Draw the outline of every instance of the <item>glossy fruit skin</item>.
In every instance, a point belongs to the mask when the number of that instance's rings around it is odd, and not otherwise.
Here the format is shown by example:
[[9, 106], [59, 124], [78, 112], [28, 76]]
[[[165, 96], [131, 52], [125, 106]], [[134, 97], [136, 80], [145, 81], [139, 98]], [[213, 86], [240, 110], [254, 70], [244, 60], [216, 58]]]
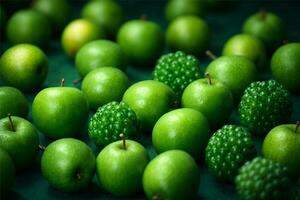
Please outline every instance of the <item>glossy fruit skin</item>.
[[202, 19], [198, 17], [190, 15], [178, 17], [172, 21], [169, 25], [167, 29], [166, 36], [166, 40], [167, 44], [172, 51], [180, 50], [186, 53], [195, 55], [197, 56], [207, 49], [210, 43], [210, 34], [211, 36], [210, 30], [206, 22]]
[[15, 169], [13, 161], [10, 156], [4, 149], [0, 148], [0, 167], [1, 165], [0, 172], [0, 198], [2, 199], [6, 199], [9, 193], [10, 188], [11, 188], [14, 182], [15, 176]]
[[284, 24], [280, 17], [274, 14], [275, 13], [261, 11], [261, 12], [256, 13], [248, 17], [244, 23], [242, 28], [243, 32], [254, 36], [261, 40], [265, 44], [268, 49], [273, 49], [277, 47], [283, 40], [285, 36]]
[[116, 68], [112, 67], [102, 67], [97, 69], [93, 70], [87, 74], [83, 80], [81, 88], [87, 99], [89, 103], [90, 108], [95, 110], [99, 107], [103, 105], [112, 101], [121, 101], [123, 95], [127, 88], [129, 84], [129, 80], [126, 74], [122, 71]]
[[192, 157], [184, 151], [178, 150], [171, 150], [160, 154], [150, 161], [146, 168], [144, 172], [143, 179], [143, 187], [145, 192], [148, 199], [153, 199], [154, 196], [164, 199], [181, 200], [189, 199], [193, 199], [196, 197], [199, 184], [200, 184], [200, 171], [196, 163]]
[[117, 141], [110, 144], [103, 149], [99, 154], [96, 161], [96, 167], [97, 165], [96, 173], [99, 181], [102, 187], [107, 191], [111, 193], [116, 196], [126, 196], [135, 194], [142, 190], [142, 179], [144, 170], [147, 165], [149, 161], [148, 151], [140, 144], [132, 140], [126, 140], [126, 151], [123, 147], [122, 141]]
[[256, 156], [256, 152], [254, 144], [250, 134], [247, 130], [242, 127], [234, 125], [224, 125], [221, 129], [217, 130], [214, 134], [210, 139], [206, 148], [206, 155], [205, 159], [208, 167], [209, 172], [213, 174], [216, 178], [222, 181], [234, 181], [235, 177], [238, 173], [239, 168], [247, 161], [252, 159]]
[[259, 81], [251, 83], [249, 87], [245, 91], [238, 108], [240, 119], [241, 124], [249, 129], [251, 132], [264, 135], [269, 132], [269, 130], [278, 125], [288, 122], [290, 118], [292, 113], [292, 109], [293, 105], [291, 97], [288, 91], [279, 83], [273, 80], [267, 81]]
[[124, 53], [120, 46], [116, 43], [108, 40], [97, 40], [86, 43], [80, 50], [79, 50], [76, 56], [75, 62], [76, 68], [81, 76], [83, 77], [88, 74], [88, 73], [94, 69], [102, 67], [115, 67], [120, 69], [124, 69], [126, 66], [126, 58]]
[[295, 133], [296, 128], [296, 124], [284, 124], [275, 127], [269, 132], [264, 140], [263, 145], [263, 154], [265, 158], [276, 161], [288, 167], [288, 168], [292, 175], [296, 177], [300, 177], [300, 170], [299, 172], [300, 166], [299, 158], [300, 152], [300, 128]]
[[71, 57], [75, 57], [76, 54], [81, 47], [91, 41], [103, 38], [105, 37], [105, 34], [103, 29], [92, 22], [84, 19], [79, 19], [71, 21], [63, 30], [61, 41], [62, 43], [62, 46], [66, 54]]
[[117, 36], [117, 41], [121, 47], [131, 63], [138, 66], [152, 66], [160, 56], [163, 50], [164, 40], [164, 34], [160, 26], [153, 22], [145, 20], [130, 20], [122, 25], [119, 30]]
[[47, 44], [51, 36], [51, 27], [49, 22], [46, 16], [34, 10], [27, 9], [29, 10], [21, 10], [16, 12], [9, 20], [7, 25], [6, 30], [7, 37], [10, 43], [13, 44], [27, 43], [42, 47]]
[[300, 43], [290, 43], [280, 47], [273, 55], [271, 61], [271, 71], [274, 78], [276, 80], [284, 85], [289, 91], [297, 93], [300, 93], [300, 78], [299, 80], [300, 74]]
[[15, 88], [11, 87], [0, 87], [0, 119], [6, 117], [9, 113], [14, 116], [17, 116], [25, 118], [28, 116], [29, 108], [29, 104], [26, 98], [22, 92]]
[[55, 31], [60, 33], [67, 24], [70, 21], [72, 12], [72, 8], [68, 0], [50, 0], [52, 1], [46, 0], [38, 0], [33, 2], [33, 9], [34, 9], [42, 13], [46, 16], [47, 16], [52, 26]]
[[266, 51], [266, 50], [262, 42], [258, 39], [248, 34], [239, 34], [231, 37], [225, 44], [223, 48], [223, 53], [222, 51], [223, 56], [227, 56], [234, 55], [243, 56], [251, 60], [256, 66], [258, 70], [261, 70], [265, 68], [267, 64]]
[[195, 80], [200, 78], [200, 64], [198, 59], [192, 55], [188, 55], [181, 51], [177, 51], [176, 53], [172, 53], [166, 54], [160, 57], [157, 63], [153, 72], [153, 79], [164, 83], [170, 87], [176, 94], [177, 98], [180, 100], [183, 91], [189, 83]]
[[58, 190], [65, 192], [74, 192], [84, 188], [88, 186], [92, 179], [94, 175], [95, 171], [95, 157], [90, 147], [83, 142], [79, 140], [71, 138], [64, 138], [53, 142], [47, 146], [42, 156], [41, 161], [41, 170], [43, 175], [48, 182], [50, 186]]
[[209, 124], [207, 120], [203, 114], [193, 109], [187, 108], [179, 108], [181, 109], [176, 109], [165, 114], [157, 121], [153, 129], [152, 134], [152, 143], [157, 153], [161, 153], [170, 150], [177, 149], [185, 151], [195, 158], [195, 159], [199, 159], [203, 154], [209, 138], [210, 136], [210, 131]]
[[166, 4], [165, 11], [165, 18], [169, 21], [171, 21], [180, 16], [187, 15], [191, 15], [202, 16], [204, 12], [203, 5], [202, 1], [196, 0], [171, 0]]
[[235, 179], [235, 183], [237, 192], [239, 199], [244, 200], [270, 200], [268, 199], [276, 200], [289, 199], [291, 192], [291, 180], [288, 174], [287, 168], [279, 163], [263, 158], [257, 157], [252, 160], [253, 161], [248, 161], [240, 170], [239, 175]]
[[96, 1], [91, 1], [86, 4], [83, 8], [81, 12], [81, 16], [86, 19], [90, 20], [96, 23], [104, 28], [106, 33], [110, 38], [114, 38], [119, 28], [123, 22], [124, 20], [124, 14], [122, 8], [117, 2], [118, 1], [110, 0], [94, 0]]
[[113, 101], [106, 104], [98, 109], [96, 113], [91, 117], [88, 127], [88, 133], [90, 137], [99, 147], [103, 147], [111, 143], [120, 139], [119, 135], [122, 133], [125, 137], [129, 139], [133, 139], [137, 138], [138, 132], [137, 133], [138, 124], [136, 115], [132, 109], [128, 105], [123, 102], [117, 102]]
[[10, 155], [14, 162], [15, 168], [19, 171], [23, 170], [28, 167], [32, 165], [37, 155], [38, 151], [39, 138], [38, 133], [35, 127], [28, 121], [20, 117], [12, 116], [12, 119], [16, 132], [13, 132], [10, 127], [10, 123], [8, 117], [4, 118], [0, 120], [0, 147], [7, 151]]
[[214, 60], [210, 63], [206, 69], [206, 72], [210, 74], [211, 77], [220, 81], [226, 85], [231, 91], [236, 102], [240, 102], [239, 101], [244, 91], [250, 84], [256, 80], [257, 75], [257, 71], [255, 65], [251, 61], [244, 57], [240, 56], [223, 56]]
[[12, 47], [7, 50], [2, 54], [0, 62], [0, 76], [5, 84], [10, 86], [15, 87], [23, 91], [32, 91], [39, 88], [42, 85], [46, 78], [48, 73], [48, 61], [46, 56], [41, 49], [33, 45], [27, 44], [20, 44]]
[[202, 113], [207, 119], [212, 129], [217, 128], [223, 124], [229, 117], [233, 109], [234, 104], [233, 103], [233, 98], [230, 90], [222, 83], [216, 79], [212, 79], [212, 85], [209, 84], [207, 79], [198, 79], [187, 86], [183, 93], [182, 98], [182, 107], [195, 109]]
[[56, 139], [68, 137], [74, 137], [80, 134], [80, 132], [83, 128], [87, 120], [89, 112], [89, 107], [86, 99], [82, 92], [76, 88], [66, 87], [51, 87], [43, 90], [38, 93], [35, 98], [32, 105], [32, 115], [34, 123], [41, 132], [46, 136], [52, 139]]
[[146, 81], [141, 81], [134, 84], [128, 88], [124, 94], [122, 99], [129, 107], [133, 109], [136, 114], [139, 121], [142, 129], [145, 130], [151, 131], [154, 125], [159, 118], [165, 113], [174, 108], [175, 104], [175, 93], [166, 85], [160, 82], [152, 80], [144, 80]]

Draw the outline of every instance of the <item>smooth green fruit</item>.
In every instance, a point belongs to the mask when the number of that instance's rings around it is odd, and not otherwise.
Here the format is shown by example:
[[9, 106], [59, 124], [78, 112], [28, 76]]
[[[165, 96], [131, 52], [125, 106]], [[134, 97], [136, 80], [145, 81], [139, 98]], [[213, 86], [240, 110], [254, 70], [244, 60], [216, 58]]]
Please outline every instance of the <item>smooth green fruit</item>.
[[263, 154], [265, 158], [276, 161], [288, 167], [288, 168], [292, 175], [296, 177], [300, 177], [300, 162], [299, 158], [300, 152], [300, 130], [299, 125], [293, 124], [282, 124], [274, 128], [269, 132], [264, 140], [263, 145]]
[[49, 41], [51, 34], [51, 27], [49, 22], [46, 16], [39, 12], [34, 10], [20, 10], [13, 15], [9, 20], [7, 25], [6, 30], [7, 37], [10, 43], [13, 44], [27, 43], [42, 47], [46, 45]]
[[91, 41], [98, 39], [104, 38], [105, 34], [103, 29], [92, 22], [84, 19], [76, 19], [78, 20], [74, 20], [67, 25], [64, 29], [62, 35], [62, 46], [66, 54], [71, 57], [74, 57], [80, 48], [85, 44]]
[[4, 118], [0, 120], [0, 147], [7, 151], [10, 155], [14, 162], [15, 166], [17, 170], [22, 170], [32, 165], [36, 157], [38, 152], [39, 138], [38, 133], [35, 127], [28, 121], [20, 117], [12, 116], [11, 118], [13, 126], [10, 122], [9, 117]]
[[267, 64], [266, 51], [266, 50], [262, 42], [258, 39], [251, 35], [247, 34], [237, 34], [239, 35], [235, 35], [228, 40], [225, 44], [223, 48], [223, 55], [226, 56], [234, 55], [243, 56], [251, 60], [256, 66], [258, 70], [261, 70], [265, 68]]
[[145, 20], [130, 20], [122, 25], [118, 33], [117, 38], [117, 42], [118, 42], [131, 63], [135, 65], [142, 66], [152, 66], [160, 56], [163, 50], [164, 40], [164, 35], [162, 30], [159, 25], [154, 22], [149, 21]]
[[29, 108], [29, 104], [26, 98], [22, 92], [15, 88], [11, 87], [0, 87], [0, 119], [6, 117], [9, 113], [14, 116], [17, 116], [25, 118], [28, 116]]
[[93, 70], [87, 74], [83, 80], [81, 88], [86, 97], [91, 108], [96, 110], [99, 107], [103, 105], [112, 101], [121, 101], [123, 95], [127, 88], [129, 84], [129, 80], [126, 74], [120, 70], [116, 68], [112, 67], [101, 67], [101, 68]]
[[134, 84], [127, 89], [123, 96], [123, 101], [131, 107], [134, 111], [136, 113], [137, 117], [141, 124], [142, 129], [150, 131], [153, 127], [156, 122], [162, 115], [170, 110], [174, 107], [175, 103], [175, 93], [166, 85], [160, 82], [152, 80], [144, 80], [146, 81], [141, 81]]
[[15, 87], [23, 91], [32, 91], [39, 88], [43, 83], [47, 77], [48, 69], [48, 61], [46, 56], [41, 49], [33, 45], [27, 44], [20, 44], [12, 47], [5, 51], [2, 56], [0, 62], [0, 76], [5, 84], [11, 86]]
[[32, 106], [32, 115], [34, 123], [40, 131], [48, 137], [52, 139], [56, 139], [68, 137], [73, 137], [78, 136], [86, 123], [88, 117], [89, 111], [88, 103], [84, 95], [81, 91], [76, 88], [66, 87], [52, 87], [41, 90], [35, 97]]
[[203, 114], [193, 109], [187, 108], [181, 108], [169, 112], [160, 117], [156, 123], [153, 129], [152, 134], [152, 142], [155, 149], [157, 153], [161, 153], [170, 150], [177, 149], [185, 151], [191, 155], [196, 159], [200, 158], [203, 154], [209, 138], [210, 136], [210, 131], [209, 124], [207, 120]]
[[192, 54], [197, 56], [202, 53], [209, 47], [210, 41], [210, 37], [211, 35], [210, 30], [206, 22], [202, 19], [198, 17], [190, 15], [182, 16], [175, 19], [170, 23], [167, 29], [166, 36], [166, 40], [167, 44], [171, 50], [175, 51], [180, 50], [186, 52], [184, 53]]
[[224, 124], [229, 117], [233, 109], [233, 98], [231, 92], [224, 84], [219, 81], [215, 79], [200, 79], [193, 82], [187, 86], [183, 93], [182, 98], [182, 107], [188, 108], [192, 108], [199, 111], [206, 117], [209, 122], [212, 129], [216, 128]]
[[15, 169], [13, 161], [10, 156], [4, 149], [0, 148], [0, 189], [0, 198], [2, 199], [6, 199], [9, 193], [10, 188], [12, 187], [15, 177]]
[[261, 40], [266, 46], [269, 49], [273, 49], [280, 45], [282, 42], [285, 36], [284, 24], [280, 17], [274, 14], [274, 13], [263, 11], [258, 12], [252, 15], [247, 18], [243, 25], [243, 32], [254, 36]]
[[156, 199], [181, 200], [189, 199], [193, 199], [196, 197], [200, 180], [200, 171], [196, 163], [192, 157], [184, 151], [178, 150], [171, 150], [160, 154], [151, 161], [147, 166], [144, 172], [143, 179], [143, 187], [146, 194], [149, 200]]
[[35, 0], [33, 4], [33, 9], [34, 9], [42, 13], [47, 16], [52, 26], [55, 31], [60, 33], [67, 24], [70, 21], [72, 12], [72, 8], [68, 0]]
[[83, 77], [87, 74], [94, 69], [102, 67], [114, 67], [118, 68], [123, 69], [126, 67], [126, 60], [125, 55], [123, 51], [120, 46], [116, 43], [108, 40], [96, 40], [88, 43], [83, 46], [77, 53], [75, 62], [76, 68], [81, 76]]
[[288, 90], [292, 92], [296, 92], [300, 93], [300, 43], [290, 43], [283, 46], [276, 50], [276, 51], [273, 55], [271, 61], [271, 71], [274, 78], [276, 80], [284, 85]]
[[117, 141], [106, 146], [99, 154], [97, 158], [96, 164], [97, 168], [97, 176], [101, 186], [107, 191], [111, 193], [116, 196], [126, 196], [134, 194], [142, 190], [142, 179], [144, 170], [149, 161], [148, 151], [140, 144], [134, 141], [130, 140], [125, 140], [125, 149], [122, 141]]
[[74, 192], [84, 188], [88, 186], [92, 179], [94, 175], [95, 171], [95, 157], [90, 147], [83, 142], [79, 140], [70, 138], [66, 138], [55, 141], [48, 145], [43, 154], [41, 160], [41, 170], [43, 175], [50, 185], [56, 189], [65, 192]]
[[96, 1], [91, 1], [86, 4], [83, 8], [81, 12], [81, 16], [86, 19], [90, 20], [96, 23], [100, 26], [104, 28], [106, 33], [110, 38], [114, 38], [119, 28], [123, 22], [124, 18], [124, 14], [122, 9], [121, 7], [116, 1], [112, 0], [94, 0]]
[[168, 21], [171, 21], [180, 16], [187, 15], [191, 15], [202, 16], [204, 11], [203, 6], [203, 2], [200, 0], [169, 0], [165, 8], [165, 16]]
[[244, 57], [240, 56], [223, 56], [214, 60], [210, 63], [206, 69], [206, 72], [209, 73], [211, 77], [220, 81], [224, 83], [231, 91], [234, 97], [236, 102], [238, 102], [244, 91], [250, 84], [256, 80], [257, 75], [257, 71], [255, 65], [251, 61]]

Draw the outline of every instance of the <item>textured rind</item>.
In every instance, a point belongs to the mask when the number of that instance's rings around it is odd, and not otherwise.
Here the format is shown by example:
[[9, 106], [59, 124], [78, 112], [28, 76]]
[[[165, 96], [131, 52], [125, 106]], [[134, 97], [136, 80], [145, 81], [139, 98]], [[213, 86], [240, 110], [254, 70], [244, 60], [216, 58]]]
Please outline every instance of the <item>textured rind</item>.
[[258, 157], [248, 162], [240, 169], [239, 175], [235, 179], [236, 188], [239, 199], [244, 200], [287, 200], [291, 198], [291, 189], [292, 183], [290, 178], [288, 174], [288, 168], [276, 162], [263, 158]]
[[177, 97], [181, 97], [182, 92], [187, 86], [191, 82], [200, 78], [200, 66], [199, 62], [197, 58], [191, 55], [189, 55], [181, 51], [177, 51], [176, 53], [170, 53], [162, 56], [158, 61], [153, 72], [153, 79], [164, 83], [173, 89], [176, 93]]
[[210, 172], [211, 173], [220, 180], [227, 181], [233, 181], [240, 167], [247, 161], [251, 159], [256, 156], [256, 152], [254, 144], [252, 139], [250, 133], [243, 128], [235, 125], [225, 125], [214, 134], [209, 141], [208, 145], [206, 149], [206, 163]]
[[256, 133], [261, 134], [265, 134], [274, 127], [280, 124], [288, 122], [291, 116], [292, 112], [292, 100], [290, 95], [287, 89], [285, 89], [283, 85], [273, 80], [268, 81], [260, 81], [254, 82], [246, 89], [242, 98], [239, 107], [239, 113], [241, 124], [249, 128], [250, 131]]
[[135, 113], [128, 105], [123, 102], [119, 102], [113, 101], [99, 108], [98, 108], [97, 112], [93, 115], [89, 123], [88, 132], [90, 137], [97, 145], [101, 147], [105, 146], [110, 143], [116, 141], [120, 139], [120, 134], [123, 133], [127, 139], [134, 139], [137, 135], [137, 118]]

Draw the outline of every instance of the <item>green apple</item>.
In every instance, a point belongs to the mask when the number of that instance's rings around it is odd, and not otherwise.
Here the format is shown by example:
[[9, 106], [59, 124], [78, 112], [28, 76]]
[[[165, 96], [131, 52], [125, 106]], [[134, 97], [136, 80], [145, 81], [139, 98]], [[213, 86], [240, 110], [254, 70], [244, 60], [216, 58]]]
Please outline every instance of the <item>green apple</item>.
[[21, 10], [16, 12], [9, 20], [7, 24], [6, 31], [7, 37], [10, 43], [13, 44], [27, 43], [42, 47], [46, 45], [49, 41], [51, 36], [51, 26], [49, 21], [45, 15], [39, 12], [32, 9], [28, 9], [26, 10]]
[[92, 179], [94, 175], [95, 171], [95, 157], [92, 151], [88, 145], [81, 141], [76, 139], [70, 138], [64, 138], [55, 141], [48, 145], [45, 150], [42, 156], [41, 161], [41, 170], [43, 175], [48, 182], [50, 186], [58, 190], [65, 192], [74, 192], [84, 188], [88, 186]]
[[0, 120], [0, 147], [7, 151], [10, 155], [14, 162], [15, 166], [17, 170], [22, 170], [29, 167], [34, 161], [36, 157], [38, 152], [39, 138], [38, 133], [35, 127], [28, 121], [22, 118], [14, 116], [10, 116]]
[[123, 134], [119, 136], [123, 137], [123, 141], [117, 141], [110, 144], [105, 147], [99, 154], [96, 161], [96, 168], [97, 176], [101, 186], [107, 191], [111, 193], [116, 196], [126, 196], [134, 194], [142, 190], [142, 179], [144, 170], [149, 161], [149, 157], [146, 149], [140, 144], [134, 141], [130, 140], [125, 140]]
[[260, 39], [270, 50], [276, 48], [283, 41], [285, 34], [284, 28], [284, 24], [280, 17], [273, 13], [262, 10], [262, 11], [259, 12], [252, 15], [247, 18], [243, 25], [243, 32], [254, 36]]
[[204, 11], [203, 6], [204, 8], [203, 1], [199, 0], [169, 0], [166, 5], [165, 10], [165, 16], [168, 21], [171, 21], [180, 16], [187, 15], [191, 15], [202, 16]]
[[299, 158], [300, 152], [300, 129], [299, 124], [283, 124], [275, 127], [269, 132], [264, 140], [263, 145], [263, 154], [265, 158], [276, 161], [288, 167], [291, 173], [295, 177], [300, 177], [300, 162]]
[[68, 137], [74, 137], [79, 135], [85, 124], [87, 120], [89, 112], [89, 108], [88, 103], [83, 93], [79, 89], [70, 87], [51, 87], [42, 90], [38, 93], [34, 99], [32, 106], [32, 115], [34, 123], [40, 131], [48, 137], [52, 139], [56, 139]]
[[207, 120], [204, 115], [196, 110], [188, 108], [181, 108], [169, 112], [160, 117], [156, 123], [153, 129], [152, 134], [152, 142], [155, 149], [157, 153], [161, 153], [173, 149], [177, 149], [185, 151], [191, 155], [196, 159], [200, 158], [201, 155], [203, 155], [204, 150], [207, 145], [210, 135], [210, 131], [209, 124]]
[[146, 81], [141, 81], [134, 84], [127, 89], [123, 96], [123, 101], [130, 106], [129, 107], [133, 109], [137, 116], [137, 117], [141, 124], [142, 129], [147, 131], [151, 131], [154, 125], [159, 118], [165, 113], [172, 109], [176, 105], [175, 98], [176, 100], [175, 94], [170, 87], [158, 81], [150, 80], [144, 80]]
[[271, 61], [271, 71], [274, 78], [276, 80], [284, 85], [289, 91], [293, 92], [300, 93], [300, 44], [299, 42], [297, 43], [291, 43], [284, 45], [278, 49], [276, 51], [273, 55]]
[[74, 57], [80, 48], [85, 44], [89, 42], [94, 40], [103, 38], [105, 37], [105, 33], [102, 27], [100, 27], [96, 24], [88, 20], [84, 19], [78, 19], [71, 21], [64, 29], [62, 34], [62, 38], [61, 40], [62, 46], [66, 54], [71, 57]]
[[8, 197], [9, 191], [11, 187], [13, 184], [15, 176], [15, 169], [13, 161], [10, 156], [4, 149], [0, 148], [0, 189], [0, 199], [5, 199]]
[[95, 69], [88, 73], [83, 80], [81, 88], [86, 97], [91, 108], [95, 110], [99, 107], [107, 103], [114, 101], [121, 101], [122, 97], [128, 86], [129, 80], [126, 74], [122, 71], [116, 68], [112, 67], [100, 67], [102, 68]]
[[17, 116], [25, 118], [27, 117], [29, 110], [29, 104], [26, 98], [22, 92], [15, 88], [11, 87], [0, 87], [0, 119], [7, 116], [9, 113], [14, 116]]
[[102, 67], [114, 67], [118, 68], [123, 69], [126, 67], [126, 58], [124, 53], [120, 46], [116, 43], [108, 40], [96, 40], [88, 43], [81, 48], [77, 53], [75, 62], [76, 68], [80, 75], [83, 77], [87, 74], [94, 69]]
[[242, 56], [237, 56], [231, 55], [233, 56], [223, 56], [216, 59], [211, 62], [206, 69], [206, 72], [210, 74], [211, 77], [220, 81], [226, 85], [231, 91], [236, 102], [239, 102], [240, 98], [244, 91], [250, 84], [256, 80], [257, 72], [256, 68], [253, 62], [246, 58]]
[[197, 194], [197, 193], [200, 182], [200, 171], [196, 163], [192, 157], [187, 153], [183, 151], [179, 150], [170, 150], [160, 154], [151, 161], [147, 166], [144, 172], [143, 179], [143, 187], [146, 194], [149, 200], [160, 199], [172, 200], [195, 199]]
[[120, 28], [117, 35], [117, 41], [123, 49], [129, 60], [129, 61], [135, 65], [142, 66], [152, 66], [160, 56], [163, 50], [164, 44], [164, 35], [162, 30], [160, 26], [154, 22], [143, 19], [138, 20], [131, 20], [123, 24]]
[[264, 45], [260, 40], [253, 36], [248, 34], [239, 34], [231, 37], [225, 44], [223, 48], [223, 53], [222, 53], [224, 56], [235, 55], [243, 56], [249, 59], [256, 65], [257, 69], [261, 70], [265, 68], [267, 65], [266, 49], [265, 49]]
[[93, 1], [89, 1], [83, 8], [81, 12], [81, 16], [86, 19], [88, 19], [96, 23], [100, 26], [104, 27], [106, 33], [110, 38], [114, 38], [119, 28], [123, 22], [124, 18], [124, 14], [122, 9], [121, 7], [116, 1], [112, 0], [95, 0]]
[[201, 79], [194, 81], [187, 86], [183, 93], [182, 98], [182, 107], [188, 108], [192, 108], [197, 110], [204, 114], [204, 115], [208, 120], [212, 129], [217, 128], [224, 124], [229, 117], [234, 108], [233, 97], [231, 91], [222, 83], [215, 79], [211, 79], [209, 76], [208, 79]]
[[32, 91], [40, 87], [46, 79], [48, 71], [48, 61], [46, 56], [41, 49], [33, 45], [27, 44], [19, 44], [11, 47], [2, 54], [0, 62], [0, 76], [6, 85], [12, 86], [24, 91]]
[[210, 43], [210, 37], [211, 35], [210, 30], [206, 22], [202, 19], [196, 16], [190, 15], [178, 17], [171, 22], [167, 28], [166, 37], [167, 44], [171, 50], [175, 51], [180, 50], [185, 52], [189, 54], [192, 54], [197, 56], [207, 49]]

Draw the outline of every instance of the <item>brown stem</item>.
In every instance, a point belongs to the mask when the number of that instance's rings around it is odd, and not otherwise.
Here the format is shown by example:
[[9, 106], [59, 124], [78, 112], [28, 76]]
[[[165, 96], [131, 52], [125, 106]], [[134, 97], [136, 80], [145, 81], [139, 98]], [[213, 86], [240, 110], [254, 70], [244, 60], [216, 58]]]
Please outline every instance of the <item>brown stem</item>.
[[295, 132], [297, 133], [298, 129], [300, 125], [300, 121], [297, 121], [296, 124]]
[[284, 44], [284, 45], [289, 43], [290, 42], [286, 39], [281, 42]]
[[125, 136], [122, 132], [119, 136], [122, 140], [123, 142], [123, 149], [126, 150], [127, 149], [126, 145], [126, 141]]
[[76, 176], [79, 181], [81, 178], [81, 176], [79, 172], [78, 173], [77, 171]]
[[160, 194], [155, 194], [152, 198], [152, 200], [162, 200], [162, 198]]
[[8, 113], [8, 116], [10, 124], [11, 129], [14, 133], [16, 131], [12, 120], [11, 113]]
[[41, 151], [45, 151], [46, 147], [42, 145], [39, 144], [38, 146], [38, 150]]
[[80, 79], [77, 79], [73, 81], [73, 85], [77, 85], [78, 83], [82, 82], [83, 78], [78, 78]]
[[211, 85], [212, 85], [212, 82], [210, 74], [208, 72], [204, 74], [206, 75], [205, 76], [208, 80], [208, 84]]
[[64, 87], [65, 83], [65, 79], [63, 77], [60, 82], [60, 86], [63, 87]]
[[205, 53], [210, 59], [214, 60], [218, 57], [216, 55], [209, 50], [206, 50]]
[[147, 20], [147, 15], [146, 14], [142, 14], [140, 17], [140, 20]]
[[260, 12], [261, 18], [262, 20], [266, 20], [265, 19], [267, 15], [267, 12], [263, 7]]

